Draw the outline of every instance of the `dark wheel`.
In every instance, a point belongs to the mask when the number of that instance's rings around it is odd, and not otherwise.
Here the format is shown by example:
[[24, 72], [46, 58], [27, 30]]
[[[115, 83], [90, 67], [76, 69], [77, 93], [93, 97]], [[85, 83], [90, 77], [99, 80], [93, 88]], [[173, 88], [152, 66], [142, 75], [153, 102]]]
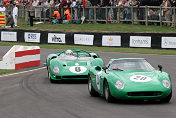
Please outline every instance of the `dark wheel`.
[[169, 103], [170, 99], [171, 101], [172, 95], [172, 90], [171, 92], [168, 96], [163, 99], [159, 100], [164, 103]]
[[92, 77], [88, 76], [88, 90], [91, 96], [94, 97], [99, 96], [98, 92], [96, 92], [92, 85], [91, 78]]
[[105, 80], [104, 85], [104, 95], [105, 99], [108, 103], [112, 103], [114, 100], [114, 99], [110, 92], [109, 86], [107, 82], [107, 80]]
[[55, 83], [55, 80], [51, 79], [51, 76], [49, 70], [48, 72], [48, 77], [51, 83]]

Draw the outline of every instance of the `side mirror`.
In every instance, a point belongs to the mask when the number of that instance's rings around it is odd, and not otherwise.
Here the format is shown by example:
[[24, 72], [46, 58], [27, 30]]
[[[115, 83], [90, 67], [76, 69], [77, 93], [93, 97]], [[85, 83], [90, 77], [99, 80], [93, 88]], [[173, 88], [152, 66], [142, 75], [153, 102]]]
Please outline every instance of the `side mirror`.
[[162, 65], [158, 65], [159, 70], [162, 71]]
[[105, 66], [101, 68], [105, 71], [105, 74], [107, 69], [109, 69]]
[[101, 71], [101, 67], [100, 66], [96, 66], [95, 69], [99, 71]]

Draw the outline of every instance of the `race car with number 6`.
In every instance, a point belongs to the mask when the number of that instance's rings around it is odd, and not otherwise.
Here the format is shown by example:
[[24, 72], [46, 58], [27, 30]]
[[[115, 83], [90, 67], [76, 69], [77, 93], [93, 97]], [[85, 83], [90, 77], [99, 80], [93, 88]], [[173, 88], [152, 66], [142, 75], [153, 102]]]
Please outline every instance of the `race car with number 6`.
[[88, 86], [88, 90], [91, 96], [96, 96], [100, 94], [104, 96], [107, 102], [111, 102], [115, 100], [151, 100], [165, 102], [169, 102], [172, 96], [172, 85], [170, 75], [162, 70], [162, 66], [158, 64], [159, 70], [155, 70], [144, 58], [118, 58], [116, 59], [111, 59], [106, 67], [97, 66], [91, 67], [89, 73]]
[[88, 72], [90, 68], [90, 67], [99, 65], [102, 66], [105, 64], [98, 54], [92, 52], [88, 52], [80, 49], [69, 49], [61, 52], [60, 52], [49, 54], [46, 60], [46, 64], [48, 72], [48, 76], [51, 82], [55, 82], [55, 80], [81, 79], [88, 79]]

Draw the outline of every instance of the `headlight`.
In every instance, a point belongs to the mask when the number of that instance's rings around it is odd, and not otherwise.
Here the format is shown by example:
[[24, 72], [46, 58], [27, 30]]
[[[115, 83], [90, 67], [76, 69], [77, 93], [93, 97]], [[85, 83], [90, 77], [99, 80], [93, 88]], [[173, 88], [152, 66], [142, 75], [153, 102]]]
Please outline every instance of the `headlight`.
[[53, 72], [55, 73], [59, 73], [60, 71], [59, 67], [58, 66], [54, 66], [56, 67], [53, 67]]
[[116, 88], [119, 89], [123, 89], [124, 87], [124, 85], [122, 81], [118, 80], [117, 80], [115, 84]]
[[165, 88], [169, 88], [170, 86], [170, 81], [168, 79], [164, 79], [162, 82], [162, 83]]

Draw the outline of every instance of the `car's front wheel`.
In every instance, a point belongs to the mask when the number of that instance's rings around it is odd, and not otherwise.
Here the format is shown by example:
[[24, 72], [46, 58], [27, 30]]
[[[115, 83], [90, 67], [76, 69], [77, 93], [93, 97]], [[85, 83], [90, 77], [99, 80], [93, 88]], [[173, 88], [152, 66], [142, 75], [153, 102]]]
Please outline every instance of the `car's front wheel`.
[[104, 96], [106, 101], [110, 103], [111, 103], [115, 100], [114, 99], [110, 92], [109, 86], [107, 80], [105, 80], [104, 85]]
[[96, 92], [92, 85], [91, 77], [89, 75], [88, 77], [88, 90], [91, 96], [94, 97], [99, 95], [98, 92]]
[[51, 83], [54, 83], [56, 81], [52, 79], [51, 80], [51, 75], [49, 71], [48, 72], [48, 77]]
[[161, 102], [166, 103], [167, 103], [171, 100], [172, 96], [172, 90], [171, 92], [168, 96], [163, 99], [161, 99]]

